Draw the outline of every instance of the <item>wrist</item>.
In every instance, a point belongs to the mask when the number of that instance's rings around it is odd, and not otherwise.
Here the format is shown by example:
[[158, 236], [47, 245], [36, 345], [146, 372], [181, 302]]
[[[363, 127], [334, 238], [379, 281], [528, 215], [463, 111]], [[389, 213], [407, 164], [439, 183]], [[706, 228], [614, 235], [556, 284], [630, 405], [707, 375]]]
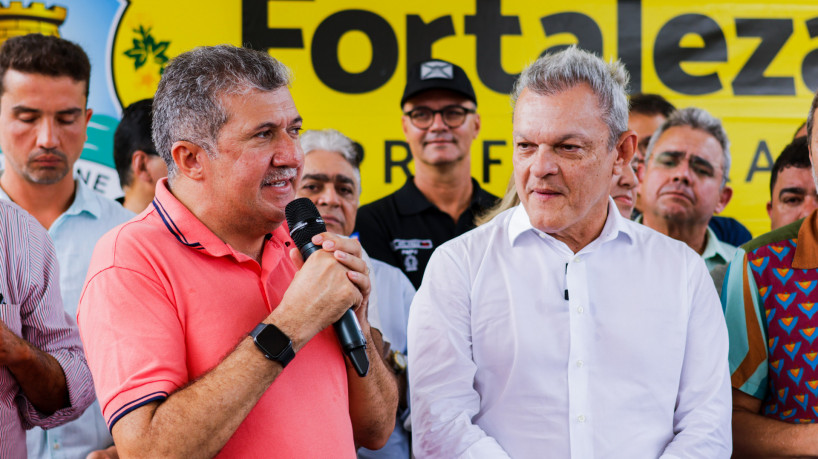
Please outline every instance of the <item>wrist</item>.
[[280, 304], [262, 323], [274, 325], [289, 338], [292, 344], [293, 352], [297, 352], [304, 347], [312, 336], [306, 336], [303, 330], [306, 328], [296, 318], [287, 313], [285, 309], [282, 309]]
[[34, 349], [24, 340], [16, 335], [10, 334], [13, 338], [14, 342], [13, 347], [13, 352], [9, 353], [13, 357], [8, 359], [6, 362], [7, 367], [12, 370], [22, 370], [31, 367], [32, 365], [36, 365], [39, 357]]

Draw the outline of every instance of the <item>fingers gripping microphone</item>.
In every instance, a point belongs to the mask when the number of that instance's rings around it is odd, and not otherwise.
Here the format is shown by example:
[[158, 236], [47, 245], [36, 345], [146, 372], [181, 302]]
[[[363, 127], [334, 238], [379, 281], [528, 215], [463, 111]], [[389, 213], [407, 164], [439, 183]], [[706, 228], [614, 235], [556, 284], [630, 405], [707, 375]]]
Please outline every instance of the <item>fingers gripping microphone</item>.
[[[285, 213], [291, 236], [302, 255], [305, 261], [313, 253], [322, 248], [311, 242], [312, 237], [326, 231], [324, 222], [314, 204], [307, 198], [300, 198], [292, 201], [285, 207]], [[356, 316], [352, 309], [348, 309], [340, 319], [334, 323], [334, 328], [345, 354], [350, 360], [358, 375], [362, 377], [367, 375], [369, 367], [369, 361], [366, 351], [366, 341]]]

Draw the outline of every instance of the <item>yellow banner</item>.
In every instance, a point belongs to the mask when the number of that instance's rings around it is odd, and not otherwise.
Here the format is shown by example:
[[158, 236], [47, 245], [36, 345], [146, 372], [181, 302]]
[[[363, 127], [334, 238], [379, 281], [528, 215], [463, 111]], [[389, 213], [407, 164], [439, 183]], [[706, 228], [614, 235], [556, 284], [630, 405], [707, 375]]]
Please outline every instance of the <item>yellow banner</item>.
[[385, 2], [331, 0], [169, 2], [165, 0], [132, 0], [119, 16], [112, 43], [111, 64], [113, 87], [122, 106], [153, 94], [167, 60], [195, 46], [229, 43], [267, 50], [294, 71], [293, 93], [307, 129], [336, 128], [362, 144], [366, 152], [362, 170], [364, 204], [400, 188], [413, 166], [401, 132], [399, 102], [405, 82], [407, 64], [432, 57], [452, 61], [464, 68], [475, 86], [483, 128], [472, 148], [472, 175], [495, 194], [502, 194], [511, 172], [511, 124], [508, 92], [518, 72], [543, 52], [576, 43], [609, 59], [622, 59], [632, 74], [632, 92], [661, 93], [678, 107], [699, 106], [723, 120], [732, 142], [733, 165], [730, 177], [735, 193], [724, 214], [740, 219], [756, 236], [770, 229], [766, 210], [771, 164], [805, 119], [814, 90], [818, 89], [818, 6], [814, 1], [742, 2], [596, 0], [566, 4], [554, 2], [500, 0]]

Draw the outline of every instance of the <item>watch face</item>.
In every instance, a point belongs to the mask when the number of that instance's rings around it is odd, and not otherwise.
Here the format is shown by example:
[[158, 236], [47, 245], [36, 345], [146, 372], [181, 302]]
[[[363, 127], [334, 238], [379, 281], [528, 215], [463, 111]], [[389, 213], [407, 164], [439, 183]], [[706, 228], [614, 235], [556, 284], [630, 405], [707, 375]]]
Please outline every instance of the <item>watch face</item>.
[[268, 325], [257, 335], [256, 339], [266, 352], [272, 354], [269, 356], [274, 357], [281, 353], [290, 343], [290, 341], [288, 337], [274, 326]]
[[404, 354], [398, 351], [392, 351], [392, 364], [393, 368], [397, 371], [404, 371], [407, 365], [407, 360]]

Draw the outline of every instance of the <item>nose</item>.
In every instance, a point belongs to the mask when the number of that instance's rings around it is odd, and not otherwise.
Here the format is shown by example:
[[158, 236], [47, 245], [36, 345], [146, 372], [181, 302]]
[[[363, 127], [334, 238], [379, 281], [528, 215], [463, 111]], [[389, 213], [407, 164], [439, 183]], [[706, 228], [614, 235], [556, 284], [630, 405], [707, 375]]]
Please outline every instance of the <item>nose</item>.
[[636, 174], [633, 169], [630, 165], [624, 165], [618, 183], [621, 187], [629, 190], [634, 188], [639, 184], [638, 179]]
[[274, 144], [274, 152], [272, 160], [272, 165], [276, 167], [289, 167], [296, 168], [302, 166], [304, 159], [304, 155], [300, 143], [300, 138], [294, 138], [288, 135], [281, 135], [279, 141]]
[[554, 159], [554, 155], [547, 151], [542, 145], [535, 154], [533, 154], [530, 170], [531, 175], [538, 177], [544, 177], [557, 174], [559, 171], [558, 165]]
[[442, 131], [450, 128], [444, 123], [442, 113], [435, 113], [433, 116], [433, 120], [432, 124], [429, 128], [430, 131]]
[[679, 181], [687, 185], [691, 183], [692, 176], [691, 175], [691, 170], [688, 161], [680, 161], [673, 170], [673, 181]]
[[58, 138], [57, 131], [54, 120], [47, 117], [41, 117], [37, 132], [37, 147], [47, 150], [58, 148]]
[[340, 198], [334, 187], [332, 183], [327, 183], [317, 197], [316, 205], [326, 205], [331, 207], [335, 207], [340, 206]]

